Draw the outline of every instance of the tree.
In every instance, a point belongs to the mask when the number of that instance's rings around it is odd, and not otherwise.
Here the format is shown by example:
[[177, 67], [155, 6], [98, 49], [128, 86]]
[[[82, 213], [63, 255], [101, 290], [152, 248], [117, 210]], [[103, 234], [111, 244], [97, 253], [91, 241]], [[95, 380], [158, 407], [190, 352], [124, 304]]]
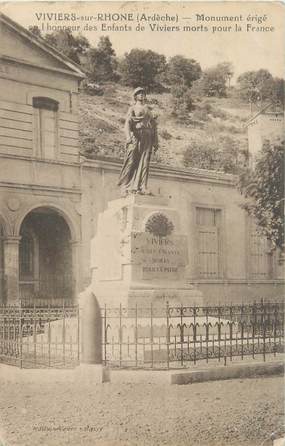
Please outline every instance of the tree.
[[223, 63], [219, 63], [216, 67], [216, 71], [220, 73], [224, 80], [228, 82], [228, 87], [230, 87], [231, 78], [232, 78], [234, 74], [233, 65], [231, 62], [221, 62]]
[[40, 28], [38, 26], [34, 25], [35, 26], [31, 26], [29, 27], [29, 31], [37, 37], [41, 37], [42, 39], [42, 36]]
[[60, 30], [44, 36], [44, 38], [47, 42], [49, 44], [55, 47], [60, 51], [76, 63], [80, 65], [80, 56], [86, 53], [90, 46], [88, 39], [81, 35], [73, 36], [71, 32], [67, 30]]
[[201, 69], [200, 64], [193, 59], [189, 59], [179, 55], [170, 58], [170, 59], [167, 65], [166, 72], [166, 79], [169, 84], [181, 84], [181, 83], [185, 86], [190, 88], [195, 80], [199, 79], [202, 73]]
[[284, 141], [266, 141], [260, 153], [253, 170], [247, 170], [239, 177], [239, 189], [248, 200], [244, 206], [247, 212], [254, 217], [258, 225], [259, 231], [269, 239], [274, 247], [284, 249], [284, 227], [283, 223], [284, 213], [284, 159], [285, 145]]
[[277, 78], [273, 78], [272, 74], [267, 70], [261, 69], [257, 71], [249, 71], [244, 73], [238, 77], [237, 81], [237, 85], [239, 93], [241, 98], [249, 102], [254, 102], [267, 100], [271, 100], [275, 102], [280, 102], [284, 103], [284, 80]]
[[189, 88], [182, 84], [183, 85], [178, 85], [172, 86], [171, 91], [171, 96], [172, 114], [177, 117], [183, 120], [189, 118], [189, 113], [194, 107], [192, 98], [191, 93]]
[[158, 76], [165, 71], [166, 65], [166, 61], [165, 56], [149, 50], [137, 49], [133, 49], [128, 53], [126, 53], [120, 65], [120, 70], [122, 77], [122, 82], [126, 85], [133, 87], [142, 86], [153, 90], [158, 83]]
[[200, 79], [193, 84], [193, 93], [210, 97], [214, 96], [218, 97], [222, 97], [226, 96], [226, 85], [229, 80], [233, 74], [232, 63], [224, 62], [205, 70], [202, 75]]
[[116, 55], [111, 42], [108, 36], [101, 36], [98, 44], [96, 48], [92, 48], [88, 51], [87, 56], [87, 60], [86, 67], [88, 74], [89, 79], [96, 82], [101, 81], [108, 81], [116, 79], [116, 72], [117, 64]]
[[222, 136], [219, 138], [201, 142], [197, 141], [192, 141], [190, 146], [187, 147], [184, 153], [184, 165], [187, 167], [193, 167], [211, 170], [217, 170], [229, 173], [236, 174], [239, 170], [239, 155], [241, 151], [241, 147], [237, 141], [229, 136]]
[[270, 93], [270, 98], [273, 102], [277, 104], [284, 105], [284, 97], [285, 87], [285, 83], [284, 79], [278, 78], [277, 77], [273, 79], [271, 92]]

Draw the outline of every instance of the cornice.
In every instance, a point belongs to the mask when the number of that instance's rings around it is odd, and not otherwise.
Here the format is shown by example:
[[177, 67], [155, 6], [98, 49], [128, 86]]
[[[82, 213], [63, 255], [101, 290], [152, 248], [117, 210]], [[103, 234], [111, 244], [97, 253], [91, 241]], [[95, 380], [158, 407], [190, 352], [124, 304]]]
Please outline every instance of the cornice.
[[[231, 187], [235, 187], [236, 179], [235, 175], [195, 168], [181, 169], [168, 166], [159, 166], [151, 162], [151, 175], [158, 178], [164, 178], [175, 179], [178, 181], [184, 181], [203, 183], [207, 183], [225, 185]], [[81, 161], [83, 168], [92, 169], [101, 169], [117, 172], [121, 169], [122, 160], [110, 159], [98, 159], [94, 160], [81, 157]]]
[[82, 192], [80, 188], [70, 188], [51, 186], [36, 184], [15, 183], [5, 182], [0, 182], [0, 188], [11, 189], [9, 190], [17, 189], [17, 190], [21, 189], [22, 191], [37, 192], [48, 192], [64, 194], [81, 195], [82, 195]]
[[11, 63], [22, 65], [41, 70], [55, 72], [66, 75], [67, 76], [83, 79], [83, 77], [78, 74], [69, 71], [64, 69], [52, 67], [49, 66], [36, 64], [22, 59], [14, 58], [11, 57], [6, 55], [0, 54], [0, 60], [2, 60], [6, 62]]

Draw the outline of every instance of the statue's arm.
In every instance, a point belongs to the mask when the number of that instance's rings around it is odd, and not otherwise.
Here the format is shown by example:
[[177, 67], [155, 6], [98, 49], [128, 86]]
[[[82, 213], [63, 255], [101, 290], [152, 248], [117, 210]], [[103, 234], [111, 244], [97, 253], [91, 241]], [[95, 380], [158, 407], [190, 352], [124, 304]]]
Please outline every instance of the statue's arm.
[[127, 144], [131, 142], [132, 140], [133, 133], [132, 130], [132, 117], [133, 111], [131, 106], [130, 109], [128, 111], [125, 122], [124, 131], [126, 136], [126, 140]]

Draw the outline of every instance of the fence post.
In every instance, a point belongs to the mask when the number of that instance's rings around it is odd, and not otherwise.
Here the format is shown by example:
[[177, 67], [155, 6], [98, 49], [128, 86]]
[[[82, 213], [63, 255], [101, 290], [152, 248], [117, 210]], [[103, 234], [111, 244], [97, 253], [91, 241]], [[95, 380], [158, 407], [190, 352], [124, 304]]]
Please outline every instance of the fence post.
[[97, 300], [93, 292], [87, 289], [87, 290], [80, 294], [80, 316], [81, 338], [81, 355], [80, 362], [83, 364], [102, 364], [102, 328], [101, 311]]

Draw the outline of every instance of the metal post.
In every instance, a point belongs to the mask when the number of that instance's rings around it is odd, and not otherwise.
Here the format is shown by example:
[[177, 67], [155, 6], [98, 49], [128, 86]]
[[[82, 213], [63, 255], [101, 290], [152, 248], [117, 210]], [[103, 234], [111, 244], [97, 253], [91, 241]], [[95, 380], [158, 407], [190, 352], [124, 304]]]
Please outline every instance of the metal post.
[[208, 363], [209, 357], [209, 350], [208, 352], [209, 345], [208, 347], [209, 339], [209, 329], [208, 312], [208, 308], [206, 308], [206, 363]]
[[105, 365], [107, 364], [107, 331], [107, 312], [106, 303], [104, 306], [104, 356], [103, 360]]
[[63, 361], [63, 365], [65, 365], [65, 360], [66, 340], [66, 322], [65, 317], [66, 319], [65, 303], [63, 298], [63, 311], [62, 328], [62, 349]]
[[36, 339], [37, 333], [36, 335], [37, 327], [37, 322], [36, 305], [34, 301], [33, 323], [33, 345], [34, 365], [36, 365], [36, 353], [37, 355], [36, 347], [37, 349], [36, 343], [37, 337]]
[[166, 339], [167, 357], [167, 369], [169, 369], [169, 353], [170, 335], [169, 318], [169, 304], [170, 303], [166, 302]]
[[138, 364], [138, 319], [137, 308], [137, 304], [136, 302], [135, 313], [135, 340], [134, 338], [135, 344], [135, 365], [137, 368]]
[[121, 368], [122, 362], [122, 306], [120, 302], [119, 315], [119, 365]]
[[183, 328], [183, 304], [181, 304], [180, 309], [180, 353], [181, 357], [180, 358], [181, 366], [183, 366], [183, 349], [184, 343]]
[[154, 361], [153, 354], [153, 307], [151, 302], [150, 311], [150, 334], [151, 352], [151, 368], [153, 368]]
[[22, 323], [22, 306], [20, 306], [19, 315], [19, 344], [20, 362], [20, 367], [22, 370], [23, 364], [23, 353], [22, 346], [23, 348], [22, 341], [23, 343], [22, 328], [23, 324]]
[[49, 368], [51, 364], [51, 334], [50, 317], [50, 303], [48, 306], [48, 364]]
[[80, 318], [79, 305], [77, 305], [76, 315], [77, 317], [77, 359], [79, 363], [80, 357]]
[[196, 324], [196, 306], [194, 306], [193, 311], [194, 318], [193, 325], [193, 340], [194, 356], [194, 366], [196, 363], [196, 340], [197, 332], [196, 334], [197, 329]]

